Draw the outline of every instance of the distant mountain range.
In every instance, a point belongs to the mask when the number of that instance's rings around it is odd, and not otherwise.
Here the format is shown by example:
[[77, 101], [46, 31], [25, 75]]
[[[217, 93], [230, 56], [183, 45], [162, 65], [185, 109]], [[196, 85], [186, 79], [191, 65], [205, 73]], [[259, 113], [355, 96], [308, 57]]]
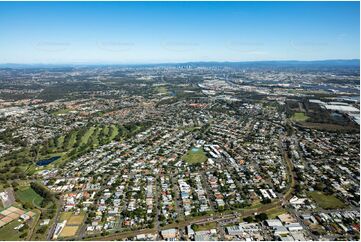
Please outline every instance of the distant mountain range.
[[16, 69], [31, 68], [56, 68], [77, 67], [112, 66], [135, 67], [157, 67], [155, 66], [170, 67], [220, 67], [243, 68], [288, 68], [286, 67], [293, 68], [302, 67], [304, 68], [311, 67], [315, 68], [320, 67], [360, 67], [360, 59], [341, 59], [339, 60], [328, 60], [306, 61], [289, 60], [285, 61], [250, 61], [232, 62], [202, 61], [196, 62], [170, 63], [148, 64], [84, 64], [20, 64], [10, 63], [4, 64], [0, 64], [0, 68], [12, 68]]

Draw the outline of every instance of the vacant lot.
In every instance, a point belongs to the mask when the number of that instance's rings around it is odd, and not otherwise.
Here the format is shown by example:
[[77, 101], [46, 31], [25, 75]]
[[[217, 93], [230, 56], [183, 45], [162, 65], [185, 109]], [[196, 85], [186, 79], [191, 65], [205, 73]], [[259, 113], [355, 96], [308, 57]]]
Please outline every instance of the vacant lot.
[[207, 155], [206, 157], [204, 150], [200, 148], [191, 148], [193, 149], [189, 150], [185, 156], [183, 156], [183, 160], [189, 163], [190, 164], [199, 164], [204, 162], [207, 161]]
[[309, 119], [309, 117], [302, 112], [295, 112], [291, 118], [293, 121], [302, 122], [303, 122]]
[[17, 191], [16, 192], [16, 197], [23, 203], [27, 203], [35, 205], [39, 207], [43, 199], [40, 195], [35, 192], [31, 187], [23, 187], [25, 188], [21, 188]]
[[310, 192], [309, 195], [318, 205], [324, 209], [328, 209], [343, 208], [345, 207], [345, 204], [340, 200], [336, 197], [332, 195], [327, 195], [321, 192]]

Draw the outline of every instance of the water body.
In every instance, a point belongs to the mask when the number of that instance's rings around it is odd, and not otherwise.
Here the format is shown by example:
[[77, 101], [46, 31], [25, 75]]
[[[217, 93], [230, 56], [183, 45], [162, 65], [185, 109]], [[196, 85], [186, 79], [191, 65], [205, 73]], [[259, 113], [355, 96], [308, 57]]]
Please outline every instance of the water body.
[[194, 152], [198, 152], [199, 150], [199, 148], [192, 148], [191, 151]]
[[47, 159], [37, 161], [36, 164], [39, 166], [45, 166], [59, 159], [61, 157], [59, 156], [55, 156]]

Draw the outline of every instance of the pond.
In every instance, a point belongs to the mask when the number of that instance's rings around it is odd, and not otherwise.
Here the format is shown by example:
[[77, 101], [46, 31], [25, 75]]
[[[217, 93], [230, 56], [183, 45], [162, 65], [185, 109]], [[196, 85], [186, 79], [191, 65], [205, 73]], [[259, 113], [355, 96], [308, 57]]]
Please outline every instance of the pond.
[[198, 152], [199, 150], [199, 148], [192, 148], [191, 151], [194, 152]]
[[39, 166], [45, 166], [59, 159], [61, 157], [59, 156], [55, 156], [50, 158], [37, 161], [36, 164]]

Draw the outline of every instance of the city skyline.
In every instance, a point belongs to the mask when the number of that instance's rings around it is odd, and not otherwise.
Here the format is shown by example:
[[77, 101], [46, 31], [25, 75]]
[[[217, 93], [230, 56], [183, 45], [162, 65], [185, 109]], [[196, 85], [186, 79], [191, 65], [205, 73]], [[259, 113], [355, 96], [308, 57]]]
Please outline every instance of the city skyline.
[[232, 61], [305, 60], [348, 59], [359, 59], [359, 2], [229, 2], [225, 3], [213, 2], [109, 2], [105, 3], [93, 2], [54, 2], [50, 3], [38, 2], [17, 2], [11, 3], [1, 2], [0, 7], [0, 31], [4, 34], [0, 41], [0, 63], [20, 63], [27, 64], [38, 63], [63, 64], [67, 63], [112, 64], [137, 64], [206, 61]]

